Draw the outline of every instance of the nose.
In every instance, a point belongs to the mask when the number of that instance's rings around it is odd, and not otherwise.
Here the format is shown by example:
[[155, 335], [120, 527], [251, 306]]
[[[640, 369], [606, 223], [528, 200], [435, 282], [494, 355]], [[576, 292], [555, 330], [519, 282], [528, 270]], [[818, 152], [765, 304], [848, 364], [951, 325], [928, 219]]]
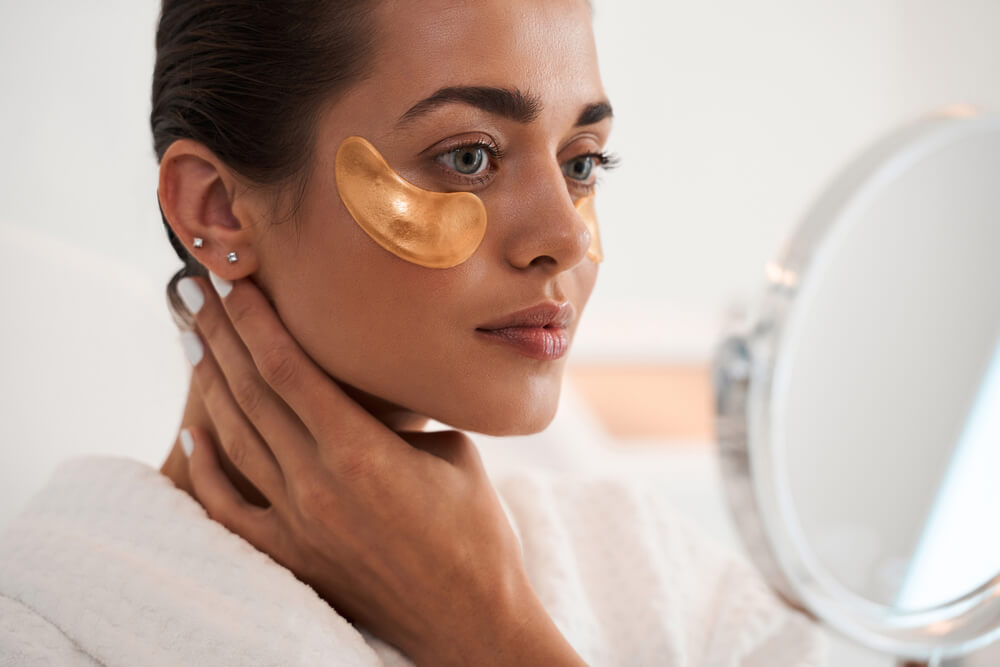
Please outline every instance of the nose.
[[506, 245], [507, 262], [512, 266], [522, 270], [535, 268], [553, 274], [573, 268], [585, 258], [591, 242], [590, 232], [574, 205], [574, 201], [568, 190], [564, 174], [559, 166], [535, 171], [534, 175], [527, 174], [512, 206], [513, 219]]

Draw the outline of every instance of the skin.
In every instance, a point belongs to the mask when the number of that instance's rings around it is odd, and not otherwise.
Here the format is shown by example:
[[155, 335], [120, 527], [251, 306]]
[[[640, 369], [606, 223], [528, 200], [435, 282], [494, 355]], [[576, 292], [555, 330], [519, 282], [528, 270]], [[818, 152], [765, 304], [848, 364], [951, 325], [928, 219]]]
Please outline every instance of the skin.
[[[570, 302], [577, 316], [566, 326], [572, 340], [597, 276], [597, 264], [586, 256], [592, 236], [574, 205], [593, 190], [567, 176], [563, 167], [582, 154], [602, 151], [610, 131], [611, 119], [576, 127], [582, 109], [607, 99], [600, 79], [589, 8], [583, 0], [479, 0], [467, 3], [436, 1], [405, 3], [386, 0], [375, 11], [380, 45], [369, 77], [323, 109], [318, 117], [308, 181], [300, 206], [293, 208], [293, 187], [262, 188], [246, 182], [202, 145], [185, 139], [173, 143], [161, 161], [159, 195], [166, 217], [180, 240], [212, 273], [232, 281], [250, 277], [267, 297], [288, 332], [309, 359], [374, 418], [395, 432], [419, 430], [430, 417], [456, 428], [495, 435], [527, 434], [544, 430], [556, 413], [566, 358], [539, 362], [475, 333], [476, 327], [543, 301]], [[428, 191], [473, 191], [484, 203], [490, 220], [481, 245], [468, 260], [450, 269], [430, 269], [402, 260], [379, 246], [355, 223], [339, 198], [334, 173], [336, 150], [352, 134], [367, 138], [404, 179]], [[538, 99], [541, 108], [531, 122], [520, 122], [460, 103], [445, 104], [400, 126], [397, 121], [411, 106], [445, 86], [510, 87]], [[490, 167], [485, 182], [474, 183], [441, 163], [441, 154], [478, 140], [499, 143], [505, 156]], [[223, 441], [194, 381], [182, 421], [208, 440]], [[161, 471], [197, 498], [186, 458], [176, 444]], [[244, 496], [262, 506], [267, 503], [225, 455], [218, 463]], [[240, 255], [235, 265], [225, 261], [230, 250]], [[193, 247], [195, 236], [206, 240], [202, 250]], [[532, 603], [530, 618], [545, 613]]]

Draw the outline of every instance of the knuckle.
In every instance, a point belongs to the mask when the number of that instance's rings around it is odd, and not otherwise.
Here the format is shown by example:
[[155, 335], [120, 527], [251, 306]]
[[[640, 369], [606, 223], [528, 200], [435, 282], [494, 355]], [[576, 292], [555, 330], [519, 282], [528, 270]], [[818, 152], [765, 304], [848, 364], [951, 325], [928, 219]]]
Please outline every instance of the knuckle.
[[328, 515], [330, 510], [334, 503], [331, 491], [323, 485], [315, 481], [310, 481], [300, 484], [295, 492], [295, 503], [301, 515], [308, 520], [317, 521]]
[[226, 307], [230, 319], [236, 327], [247, 322], [251, 319], [253, 312], [253, 304], [248, 302], [242, 301], [231, 296], [227, 301]]
[[264, 399], [264, 393], [263, 388], [258, 380], [250, 375], [243, 375], [234, 381], [233, 386], [233, 395], [242, 410], [248, 415], [258, 414]]
[[222, 436], [223, 449], [227, 457], [236, 468], [242, 470], [247, 461], [248, 451], [247, 445], [243, 439], [230, 435]]
[[224, 383], [220, 382], [220, 376], [215, 372], [210, 372], [210, 368], [214, 371], [214, 368], [207, 364], [200, 364], [194, 369], [198, 377], [202, 393], [205, 399], [209, 404], [214, 405], [218, 403], [224, 396], [222, 392]]
[[336, 468], [337, 476], [348, 482], [356, 482], [369, 477], [374, 473], [376, 468], [373, 455], [370, 449], [361, 447], [348, 448], [337, 455]]
[[201, 316], [198, 322], [198, 328], [206, 340], [212, 340], [216, 339], [222, 323], [220, 317], [214, 315], [210, 315], [207, 308], [202, 310]]
[[261, 355], [258, 367], [263, 377], [273, 387], [284, 387], [290, 385], [296, 376], [296, 366], [294, 358], [284, 345], [279, 345], [268, 350]]

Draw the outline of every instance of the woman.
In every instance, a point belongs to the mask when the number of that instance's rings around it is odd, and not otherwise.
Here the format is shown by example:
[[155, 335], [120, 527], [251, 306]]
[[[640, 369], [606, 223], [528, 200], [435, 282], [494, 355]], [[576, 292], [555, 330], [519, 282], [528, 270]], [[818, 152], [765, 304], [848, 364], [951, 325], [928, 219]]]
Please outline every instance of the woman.
[[[613, 115], [598, 73], [589, 6], [584, 0], [481, 0], [475, 3], [366, 1], [257, 3], [245, 0], [164, 0], [158, 35], [151, 121], [160, 168], [159, 200], [172, 242], [186, 265], [169, 287], [194, 373], [181, 432], [160, 473], [132, 461], [88, 459], [65, 465], [8, 532], [0, 548], [0, 613], [11, 620], [0, 634], [5, 655], [70, 664], [431, 664], [659, 665], [817, 664], [819, 646], [809, 622], [782, 606], [743, 563], [713, 546], [642, 491], [597, 479], [547, 479], [531, 472], [497, 481], [498, 496], [464, 430], [497, 435], [539, 432], [554, 416], [569, 345], [596, 279], [600, 248], [591, 202], [597, 171], [613, 162], [604, 151]], [[457, 430], [424, 434], [428, 417]]]

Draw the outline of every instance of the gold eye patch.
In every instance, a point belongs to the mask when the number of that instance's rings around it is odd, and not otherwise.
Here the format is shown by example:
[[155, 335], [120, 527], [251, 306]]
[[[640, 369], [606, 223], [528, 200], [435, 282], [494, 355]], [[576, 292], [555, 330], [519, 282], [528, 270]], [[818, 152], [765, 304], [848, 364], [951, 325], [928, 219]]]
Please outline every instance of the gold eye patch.
[[476, 195], [466, 192], [441, 193], [425, 190], [408, 182], [393, 170], [371, 143], [361, 137], [353, 136], [343, 140], [336, 157], [335, 175], [340, 196], [346, 207], [360, 227], [381, 246], [402, 259], [429, 268], [450, 268], [463, 262], [475, 252], [485, 235], [487, 220], [485, 205]]
[[596, 263], [600, 263], [603, 259], [603, 255], [597, 223], [596, 213], [594, 205], [594, 195], [592, 194], [579, 200], [575, 205], [576, 209], [585, 223], [590, 233], [591, 238], [591, 242], [587, 253], [587, 257]]

